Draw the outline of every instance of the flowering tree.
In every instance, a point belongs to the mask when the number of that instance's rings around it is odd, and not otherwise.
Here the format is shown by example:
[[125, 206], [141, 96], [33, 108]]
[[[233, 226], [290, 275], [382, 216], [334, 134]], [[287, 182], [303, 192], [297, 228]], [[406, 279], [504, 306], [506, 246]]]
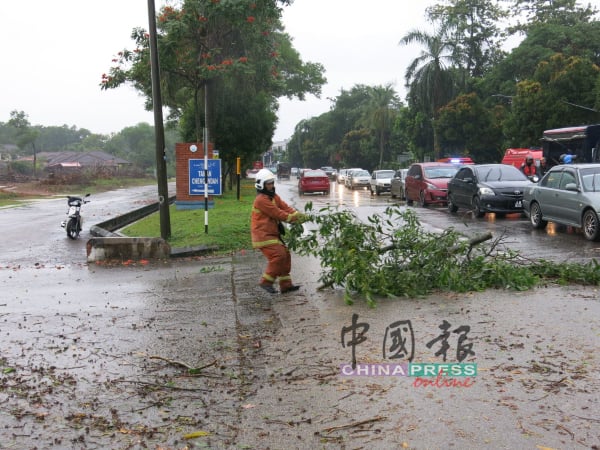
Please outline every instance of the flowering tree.
[[[263, 129], [270, 136], [260, 136], [260, 143], [270, 141], [276, 120], [277, 98], [283, 96], [303, 98], [306, 93], [318, 95], [324, 82], [322, 65], [313, 63], [303, 63], [291, 45], [289, 36], [283, 33], [280, 19], [282, 6], [288, 4], [289, 0], [183, 0], [178, 7], [166, 6], [161, 9], [157, 18], [159, 52], [163, 103], [170, 111], [169, 120], [184, 119], [185, 125], [182, 129], [185, 140], [200, 140], [205, 117], [218, 118], [223, 96], [239, 98], [240, 106], [258, 97], [265, 100], [256, 107], [269, 109], [272, 114], [264, 116], [274, 122]], [[136, 48], [122, 50], [113, 60], [113, 64], [108, 73], [102, 76], [101, 89], [115, 88], [129, 82], [146, 96], [148, 110], [152, 107], [149, 36], [145, 29], [137, 28], [131, 33]], [[207, 125], [211, 138], [219, 147], [219, 129], [212, 118]], [[244, 120], [240, 118], [235, 129], [244, 128]], [[247, 146], [257, 151], [257, 147], [246, 141]], [[208, 111], [204, 108], [205, 94], [207, 99]]]

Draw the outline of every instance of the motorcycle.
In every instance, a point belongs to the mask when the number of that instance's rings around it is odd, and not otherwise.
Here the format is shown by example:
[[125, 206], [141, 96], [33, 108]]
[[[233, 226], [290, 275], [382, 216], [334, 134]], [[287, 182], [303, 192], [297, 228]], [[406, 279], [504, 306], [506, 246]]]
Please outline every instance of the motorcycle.
[[83, 218], [81, 215], [81, 208], [83, 204], [91, 202], [85, 199], [91, 195], [89, 193], [82, 197], [68, 196], [67, 200], [69, 208], [67, 213], [68, 219], [61, 222], [61, 227], [66, 229], [67, 236], [71, 239], [77, 239], [82, 230]]

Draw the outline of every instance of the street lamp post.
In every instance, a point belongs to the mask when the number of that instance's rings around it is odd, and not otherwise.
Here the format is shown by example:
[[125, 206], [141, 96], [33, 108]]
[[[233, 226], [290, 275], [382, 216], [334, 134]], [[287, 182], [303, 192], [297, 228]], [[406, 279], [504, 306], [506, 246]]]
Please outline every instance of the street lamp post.
[[161, 237], [166, 240], [170, 237], [171, 233], [168, 194], [168, 188], [166, 166], [166, 161], [165, 142], [160, 84], [159, 64], [157, 42], [156, 17], [154, 0], [148, 0], [149, 33], [150, 41], [151, 62], [152, 96], [154, 117], [155, 139], [155, 155], [157, 171], [157, 177], [160, 221]]

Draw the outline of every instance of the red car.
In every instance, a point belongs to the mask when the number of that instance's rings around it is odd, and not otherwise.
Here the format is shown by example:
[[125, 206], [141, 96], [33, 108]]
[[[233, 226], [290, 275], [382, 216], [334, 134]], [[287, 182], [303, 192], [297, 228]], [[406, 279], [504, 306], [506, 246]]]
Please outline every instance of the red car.
[[328, 196], [330, 189], [330, 181], [328, 175], [323, 170], [317, 169], [319, 170], [304, 170], [301, 174], [298, 183], [298, 187], [299, 195], [302, 195], [306, 193], [310, 193], [321, 192]]
[[405, 194], [407, 205], [412, 205], [413, 201], [417, 201], [421, 206], [426, 206], [429, 204], [438, 204], [447, 205], [448, 182], [455, 174], [459, 167], [448, 163], [431, 162], [429, 163], [416, 163], [411, 165], [408, 170], [405, 181]]

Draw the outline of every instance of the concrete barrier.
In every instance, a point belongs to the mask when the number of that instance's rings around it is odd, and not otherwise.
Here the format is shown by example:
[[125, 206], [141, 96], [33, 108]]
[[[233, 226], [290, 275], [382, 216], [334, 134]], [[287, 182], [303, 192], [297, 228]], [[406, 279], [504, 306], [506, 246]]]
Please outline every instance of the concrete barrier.
[[158, 259], [169, 259], [171, 252], [171, 247], [163, 238], [111, 237], [96, 237], [89, 240], [86, 245], [87, 261], [90, 262], [115, 259], [123, 260]]
[[[155, 212], [159, 211], [159, 203], [156, 202], [121, 215], [97, 224], [90, 228], [90, 233], [94, 236], [122, 236], [113, 232], [128, 225]], [[169, 204], [172, 204], [177, 197], [173, 196], [168, 199]]]
[[[93, 236], [86, 244], [87, 261], [91, 262], [114, 259], [124, 260], [155, 259], [161, 259], [196, 256], [209, 254], [217, 250], [218, 246], [202, 246], [179, 248], [172, 249], [168, 243], [162, 238], [139, 237], [126, 237], [116, 231], [121, 228], [159, 210], [158, 202], [132, 211], [92, 226], [89, 233]], [[169, 198], [169, 205], [175, 201], [175, 196]]]

